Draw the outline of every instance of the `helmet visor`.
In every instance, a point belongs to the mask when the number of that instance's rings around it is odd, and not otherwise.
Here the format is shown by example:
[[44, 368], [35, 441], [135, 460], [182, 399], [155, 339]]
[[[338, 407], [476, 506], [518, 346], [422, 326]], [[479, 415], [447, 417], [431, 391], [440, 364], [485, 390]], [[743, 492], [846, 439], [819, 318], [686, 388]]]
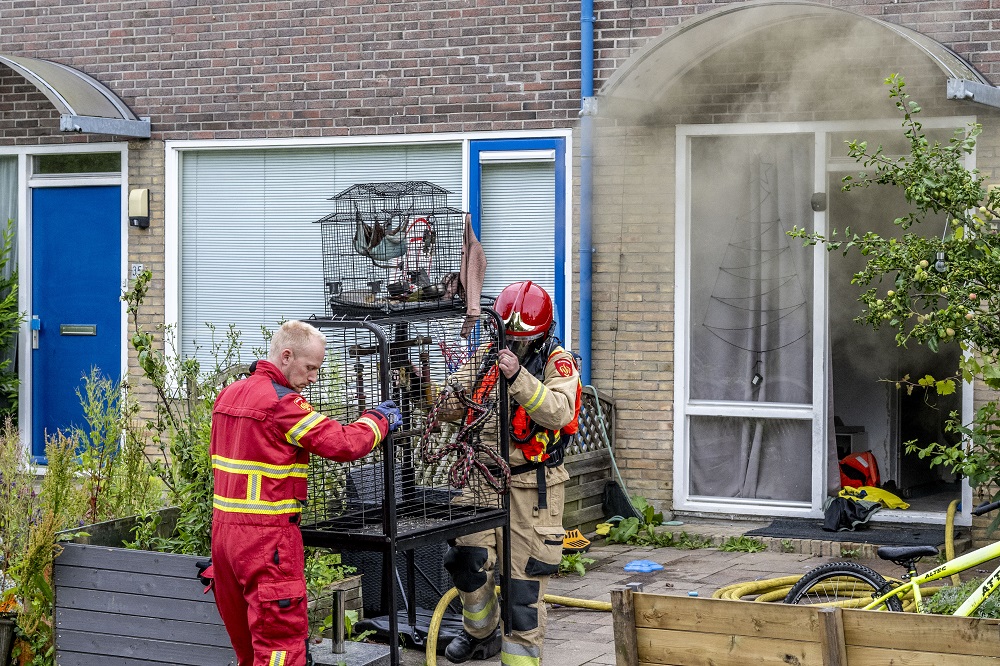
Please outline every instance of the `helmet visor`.
[[506, 338], [506, 345], [507, 349], [514, 353], [522, 364], [536, 352], [543, 337], [543, 334], [529, 336], [512, 336], [508, 335]]

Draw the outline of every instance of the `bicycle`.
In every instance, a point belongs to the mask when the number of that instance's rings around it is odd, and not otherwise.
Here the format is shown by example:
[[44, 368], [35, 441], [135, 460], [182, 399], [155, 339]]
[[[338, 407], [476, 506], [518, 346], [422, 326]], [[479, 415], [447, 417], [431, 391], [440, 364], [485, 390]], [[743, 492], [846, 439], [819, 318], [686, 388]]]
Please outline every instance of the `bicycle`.
[[[904, 610], [903, 598], [911, 594], [914, 600], [913, 607], [919, 612], [923, 609], [920, 585], [945, 578], [1000, 557], [1000, 541], [949, 560], [922, 575], [917, 573], [916, 564], [922, 557], [939, 555], [937, 546], [883, 546], [877, 550], [878, 558], [903, 566], [906, 571], [901, 580], [887, 579], [870, 568], [853, 562], [834, 562], [819, 566], [806, 573], [790, 590], [783, 603], [832, 606], [900, 612]], [[955, 616], [970, 616], [992, 592], [1000, 587], [1000, 566], [953, 612]], [[977, 516], [1000, 508], [1000, 501], [978, 506], [971, 512]]]

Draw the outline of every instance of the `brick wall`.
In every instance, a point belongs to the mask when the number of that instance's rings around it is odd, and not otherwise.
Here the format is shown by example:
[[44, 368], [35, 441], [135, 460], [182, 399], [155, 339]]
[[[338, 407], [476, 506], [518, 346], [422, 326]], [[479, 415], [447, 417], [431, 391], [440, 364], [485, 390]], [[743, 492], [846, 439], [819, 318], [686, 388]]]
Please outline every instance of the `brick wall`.
[[[139, 323], [145, 331], [155, 333], [161, 350], [165, 351], [163, 337], [156, 328], [164, 322], [164, 282], [165, 268], [163, 227], [164, 209], [164, 143], [158, 140], [146, 141], [137, 140], [129, 142], [128, 184], [130, 189], [147, 188], [150, 192], [149, 212], [151, 221], [150, 229], [142, 229], [130, 226], [128, 230], [129, 264], [138, 263], [151, 271], [153, 276], [148, 294], [140, 311]], [[154, 404], [156, 397], [152, 386], [142, 378], [133, 382], [134, 393], [148, 410]], [[129, 346], [128, 352], [129, 366], [138, 376], [137, 353]], [[130, 317], [128, 338], [131, 337], [133, 323]]]
[[[579, 147], [579, 2], [452, 0], [365, 3], [354, 0], [300, 0], [212, 3], [178, 0], [76, 3], [65, 0], [0, 0], [0, 34], [4, 35], [3, 53], [62, 61], [99, 79], [153, 125], [153, 140], [130, 142], [129, 186], [151, 188], [151, 229], [129, 229], [130, 263], [144, 263], [156, 274], [144, 324], [150, 328], [163, 319], [163, 140], [363, 136], [470, 131], [575, 128], [574, 145]], [[720, 79], [788, 44], [770, 41], [765, 54], [746, 55], [736, 64], [720, 57], [697, 66], [686, 80], [691, 98], [603, 127], [595, 160], [593, 381], [618, 400], [620, 461], [631, 490], [668, 505], [672, 486], [674, 284], [674, 123], [695, 121], [812, 120], [878, 114], [868, 96], [863, 107], [850, 94], [858, 80], [834, 75], [862, 68], [874, 57], [885, 64], [899, 45], [887, 43], [881, 53], [827, 59], [822, 76], [813, 72], [813, 88], [793, 101], [735, 78], [718, 99]], [[1000, 19], [1000, 11], [991, 0], [916, 1], [828, 0], [825, 4], [917, 29], [961, 54], [990, 79], [1000, 84], [1000, 55], [991, 36]], [[595, 0], [595, 90], [640, 49], [686, 19], [732, 3], [689, 0]], [[59, 134], [58, 117], [44, 97], [7, 68], [0, 66], [0, 146], [107, 139]], [[921, 90], [921, 71], [910, 86], [931, 112], [988, 114], [983, 108], [942, 102], [939, 79]], [[988, 130], [979, 149], [980, 167], [991, 175], [996, 166], [996, 138]], [[880, 92], [879, 71], [865, 85]], [[795, 52], [786, 52], [783, 62], [795, 64]], [[573, 191], [574, 210], [579, 210], [578, 188]]]
[[[643, 100], [635, 94], [662, 87], [662, 70], [650, 65], [638, 72], [626, 98], [602, 97], [595, 152], [594, 257], [594, 383], [615, 396], [620, 411], [618, 460], [630, 489], [664, 506], [671, 505], [674, 381], [687, 360], [674, 358], [674, 243], [675, 133], [677, 124], [824, 121], [898, 117], [883, 81], [890, 72], [902, 72], [907, 78], [907, 91], [923, 106], [923, 116], [978, 115], [987, 127], [984, 137], [995, 133], [996, 115], [984, 107], [944, 100], [944, 75], [907, 42], [878, 31], [826, 19], [813, 33], [804, 25], [768, 28], [745, 39], [735, 48], [718, 52], [691, 67], [677, 82], [652, 99]], [[976, 159], [987, 175], [996, 167], [995, 137], [985, 138]], [[730, 202], [719, 201], [723, 215]]]

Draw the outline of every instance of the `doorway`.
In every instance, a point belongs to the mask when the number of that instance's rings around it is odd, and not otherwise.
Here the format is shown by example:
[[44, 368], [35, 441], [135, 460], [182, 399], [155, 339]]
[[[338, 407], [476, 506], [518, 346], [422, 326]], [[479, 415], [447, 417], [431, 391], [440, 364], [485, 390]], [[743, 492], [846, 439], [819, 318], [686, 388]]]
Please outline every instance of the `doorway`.
[[[951, 500], [961, 498], [961, 482], [942, 467], [931, 467], [929, 461], [905, 452], [906, 443], [957, 443], [958, 436], [944, 431], [950, 412], [962, 410], [962, 388], [948, 396], [896, 387], [896, 382], [907, 376], [913, 381], [928, 375], [940, 378], [955, 374], [961, 353], [957, 345], [942, 345], [936, 353], [917, 343], [902, 348], [895, 343], [895, 329], [888, 326], [875, 332], [869, 325], [853, 321], [863, 310], [858, 298], [867, 289], [850, 283], [853, 275], [864, 267], [866, 258], [857, 253], [829, 253], [829, 321], [833, 396], [831, 401], [839, 456], [871, 450], [878, 464], [881, 485], [910, 503], [909, 511], [945, 512]], [[828, 171], [829, 228], [841, 230], [848, 226], [858, 233], [873, 231], [884, 237], [901, 237], [904, 233], [892, 221], [910, 210], [900, 190], [882, 185], [842, 192], [842, 176], [858, 172], [856, 165], [852, 168], [834, 166]], [[899, 132], [863, 132], [869, 143], [882, 145], [887, 153], [901, 155], [909, 150]], [[830, 144], [836, 166], [838, 151], [846, 155], [845, 140], [858, 138], [858, 134], [830, 134]], [[922, 234], [940, 233], [947, 221], [944, 215], [938, 220], [928, 219], [913, 231]], [[892, 288], [892, 283], [871, 285], [883, 293]], [[947, 141], [947, 133], [936, 137], [932, 131], [931, 138]]]
[[[688, 511], [733, 512], [749, 515], [821, 517], [825, 498], [840, 491], [839, 458], [849, 453], [872, 450], [879, 465], [882, 485], [910, 503], [909, 510], [884, 510], [877, 519], [901, 522], [942, 522], [950, 500], [972, 497], [967, 483], [905, 451], [907, 442], [949, 442], [944, 426], [951, 412], [970, 411], [967, 387], [941, 398], [895, 388], [901, 377], [950, 376], [957, 370], [959, 347], [943, 345], [937, 354], [917, 345], [900, 349], [890, 329], [876, 331], [853, 320], [861, 313], [860, 290], [850, 279], [865, 263], [858, 253], [827, 252], [823, 246], [806, 246], [786, 233], [795, 227], [829, 236], [832, 230], [874, 231], [887, 237], [899, 233], [892, 221], [907, 209], [902, 195], [882, 186], [842, 193], [841, 178], [861, 168], [847, 154], [844, 140], [862, 138], [885, 145], [887, 156], [909, 153], [900, 131], [887, 122], [874, 122], [864, 129], [849, 129], [842, 123], [679, 126], [677, 321], [676, 355], [679, 369], [676, 432], [675, 508]], [[931, 140], [941, 133], [946, 137], [965, 119], [932, 119], [923, 121]], [[936, 220], [927, 220], [921, 233], [941, 233]], [[967, 510], [958, 519], [961, 525], [971, 520]]]

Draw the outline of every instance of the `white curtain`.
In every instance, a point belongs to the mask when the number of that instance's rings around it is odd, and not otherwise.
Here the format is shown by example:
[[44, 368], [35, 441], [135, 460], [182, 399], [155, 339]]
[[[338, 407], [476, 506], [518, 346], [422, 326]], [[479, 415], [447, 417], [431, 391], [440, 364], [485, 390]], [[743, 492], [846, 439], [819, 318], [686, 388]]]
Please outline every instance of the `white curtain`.
[[[743, 403], [812, 403], [812, 251], [785, 234], [794, 226], [811, 228], [812, 137], [747, 137], [700, 137], [692, 145], [691, 286], [691, 318], [690, 399]], [[811, 495], [812, 431], [810, 420], [728, 417], [723, 408], [717, 416], [693, 416], [690, 422], [690, 492], [695, 496], [750, 498], [808, 501]]]

